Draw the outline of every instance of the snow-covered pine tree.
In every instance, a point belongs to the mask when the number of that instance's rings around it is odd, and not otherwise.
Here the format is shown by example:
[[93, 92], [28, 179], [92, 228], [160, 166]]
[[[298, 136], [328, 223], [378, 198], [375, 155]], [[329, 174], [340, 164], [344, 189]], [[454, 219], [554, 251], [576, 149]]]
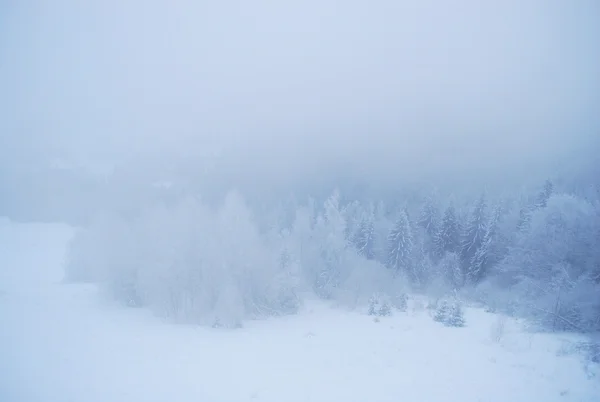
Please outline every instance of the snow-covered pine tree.
[[547, 205], [548, 199], [549, 199], [553, 192], [553, 184], [550, 180], [546, 180], [543, 188], [538, 194], [535, 201], [534, 206], [536, 209], [545, 208]]
[[367, 217], [362, 219], [355, 236], [355, 244], [358, 254], [369, 260], [375, 259], [375, 232], [374, 223], [373, 219], [368, 219], [371, 217]]
[[532, 215], [535, 211], [546, 207], [549, 199], [553, 193], [553, 184], [550, 180], [546, 180], [543, 188], [533, 200], [530, 197], [521, 208], [518, 222], [517, 231], [522, 234], [528, 232], [530, 228], [531, 219]]
[[393, 226], [393, 222], [390, 222], [389, 217], [386, 213], [387, 209], [383, 201], [379, 201], [373, 208], [374, 246], [373, 252], [374, 254], [374, 260], [379, 261], [382, 265], [386, 265], [387, 257], [387, 237], [390, 231]]
[[346, 222], [345, 235], [346, 239], [351, 242], [355, 241], [357, 237], [359, 229], [364, 217], [368, 214], [365, 210], [364, 206], [356, 200], [345, 205], [343, 213]]
[[460, 259], [457, 253], [449, 252], [445, 254], [443, 259], [439, 262], [435, 268], [438, 276], [438, 283], [445, 288], [448, 286], [451, 288], [456, 289], [462, 287], [465, 281], [464, 274], [460, 264]]
[[492, 213], [485, 226], [485, 232], [480, 246], [471, 259], [470, 263], [470, 267], [467, 273], [467, 279], [472, 283], [476, 283], [482, 280], [489, 270], [492, 264], [499, 262], [500, 257], [493, 254], [498, 250], [494, 247], [496, 241], [499, 219], [500, 221], [501, 209], [499, 205], [493, 208]]
[[514, 224], [517, 218], [516, 214], [511, 211], [509, 206], [498, 204], [493, 208], [489, 221], [493, 232], [491, 236], [492, 238], [489, 248], [488, 255], [488, 263], [490, 268], [495, 266], [502, 261], [508, 252], [508, 250], [515, 237]]
[[[482, 194], [476, 203], [470, 218], [465, 228], [462, 240], [460, 253], [461, 263], [466, 275], [468, 281], [473, 283], [479, 275], [479, 271], [482, 258], [485, 258], [486, 251], [482, 250], [477, 259], [475, 258], [483, 244], [484, 237], [487, 231], [486, 205], [485, 196]], [[480, 266], [472, 267], [472, 262], [475, 262]]]
[[428, 197], [425, 201], [425, 203], [421, 211], [418, 221], [418, 225], [424, 229], [427, 234], [431, 237], [435, 236], [438, 230], [439, 220], [439, 212], [437, 207], [432, 197]]
[[402, 210], [399, 215], [394, 226], [388, 236], [388, 249], [386, 265], [387, 267], [397, 273], [403, 270], [408, 273], [410, 269], [410, 258], [413, 247], [413, 238], [411, 230], [411, 226], [406, 211]]
[[436, 306], [436, 310], [433, 317], [435, 321], [439, 322], [449, 327], [462, 327], [465, 325], [465, 321], [463, 311], [459, 300], [455, 297], [449, 298], [440, 300]]
[[503, 275], [503, 281], [511, 285], [511, 296], [517, 300], [520, 311], [550, 328], [557, 327], [556, 318], [566, 324], [565, 317], [571, 324], [569, 329], [577, 328], [587, 330], [600, 330], [600, 321], [596, 312], [600, 312], [600, 303], [595, 300], [580, 296], [600, 292], [599, 284], [589, 275], [597, 270], [598, 258], [596, 236], [600, 221], [593, 205], [581, 198], [566, 194], [554, 194], [548, 200], [546, 207], [534, 211], [531, 218], [531, 227], [529, 231], [520, 234], [497, 270]]
[[411, 263], [412, 261], [409, 279], [410, 278], [415, 288], [422, 288], [428, 284], [436, 274], [430, 253], [431, 247], [430, 240], [425, 238], [422, 231], [416, 231], [415, 236], [413, 238], [413, 250], [411, 258]]
[[344, 257], [349, 245], [346, 236], [346, 222], [343, 209], [340, 205], [340, 199], [339, 194], [337, 191], [324, 202], [324, 211], [323, 216], [318, 216], [315, 228], [315, 233], [317, 237], [319, 246], [319, 254], [321, 262], [319, 266], [315, 283], [316, 290], [319, 295], [326, 298], [331, 297], [334, 289], [338, 287], [341, 280], [342, 272], [346, 267], [343, 266]]
[[434, 241], [435, 254], [438, 258], [442, 258], [446, 252], [458, 252], [460, 244], [459, 239], [459, 227], [456, 215], [455, 209], [451, 204], [446, 210], [440, 227]]
[[479, 282], [485, 275], [489, 262], [489, 252], [491, 244], [491, 236], [490, 238], [486, 232], [480, 246], [472, 257], [469, 263], [469, 267], [466, 273], [466, 275], [468, 282], [474, 284]]

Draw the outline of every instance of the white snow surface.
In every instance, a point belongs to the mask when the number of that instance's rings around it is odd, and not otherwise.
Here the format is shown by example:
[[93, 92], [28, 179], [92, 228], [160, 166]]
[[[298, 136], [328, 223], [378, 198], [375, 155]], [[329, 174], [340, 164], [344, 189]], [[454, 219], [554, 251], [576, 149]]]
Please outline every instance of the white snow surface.
[[208, 401], [213, 402], [268, 401], [377, 402], [392, 401], [463, 402], [490, 401], [505, 402], [600, 401], [600, 373], [595, 365], [586, 365], [581, 355], [559, 353], [566, 343], [578, 339], [572, 335], [526, 333], [514, 319], [507, 320], [503, 331], [498, 330], [499, 316], [474, 309], [466, 309], [466, 328], [448, 328], [432, 320], [427, 309], [415, 309], [376, 320], [362, 312], [352, 312], [315, 301], [306, 303], [299, 315], [246, 323], [243, 329], [226, 330], [171, 324], [154, 317], [146, 310], [120, 307], [105, 300], [93, 284], [63, 284], [63, 267], [68, 242], [74, 232], [73, 228], [56, 224], [18, 224], [0, 218], [0, 402], [53, 402], [57, 401], [94, 402]]

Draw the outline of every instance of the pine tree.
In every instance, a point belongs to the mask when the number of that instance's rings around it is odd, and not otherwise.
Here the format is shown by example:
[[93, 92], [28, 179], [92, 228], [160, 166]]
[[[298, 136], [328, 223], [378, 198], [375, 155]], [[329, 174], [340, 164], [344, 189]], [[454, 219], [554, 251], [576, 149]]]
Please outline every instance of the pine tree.
[[445, 211], [441, 226], [437, 233], [434, 243], [437, 257], [442, 258], [446, 252], [457, 252], [459, 248], [459, 227], [454, 207], [451, 205]]
[[438, 230], [439, 218], [439, 213], [437, 208], [433, 201], [432, 197], [428, 197], [426, 200], [422, 210], [421, 211], [418, 222], [418, 225], [424, 229], [429, 236], [434, 237]]
[[419, 236], [414, 239], [413, 251], [411, 259], [412, 263], [412, 268], [410, 272], [410, 278], [415, 288], [419, 288], [422, 287], [432, 280], [432, 276], [435, 275], [434, 268], [426, 242], [424, 238]]
[[501, 206], [495, 206], [486, 225], [485, 231], [482, 242], [476, 253], [471, 259], [470, 268], [467, 274], [467, 279], [472, 283], [478, 283], [488, 272], [490, 267], [500, 261], [501, 257], [500, 255], [495, 255], [498, 251], [497, 246], [499, 233], [498, 232], [498, 226], [501, 216]]
[[461, 269], [459, 256], [453, 252], [447, 252], [444, 256], [438, 263], [435, 268], [439, 281], [446, 284], [455, 289], [463, 286], [465, 281], [463, 270]]
[[[484, 238], [488, 228], [488, 224], [485, 212], [486, 208], [486, 204], [484, 195], [481, 195], [474, 208], [471, 216], [464, 232], [461, 246], [460, 255], [463, 269], [464, 269], [468, 279], [471, 280], [477, 275], [471, 271], [479, 269], [471, 266], [474, 261], [479, 265], [480, 261], [475, 261], [475, 257], [482, 246]], [[482, 259], [485, 252], [482, 250], [483, 255], [479, 252], [478, 260]]]
[[399, 216], [393, 228], [388, 235], [388, 250], [386, 263], [387, 267], [397, 272], [401, 270], [409, 271], [410, 259], [413, 247], [413, 239], [409, 220], [405, 211], [402, 211]]
[[553, 184], [550, 180], [546, 180], [546, 181], [542, 190], [538, 195], [537, 197], [534, 205], [536, 209], [545, 208], [549, 199], [553, 192]]
[[475, 253], [471, 259], [469, 264], [469, 268], [467, 271], [467, 280], [471, 283], [477, 283], [483, 278], [488, 267], [489, 259], [489, 254], [491, 243], [491, 238], [486, 231], [486, 233], [480, 246]]
[[509, 209], [509, 207], [498, 205], [493, 210], [490, 222], [494, 222], [492, 239], [488, 255], [488, 267], [496, 267], [506, 256], [509, 252], [510, 247], [514, 245], [514, 242], [517, 237], [517, 233], [514, 229], [514, 224], [517, 217], [514, 212]]
[[543, 189], [538, 194], [534, 201], [530, 200], [521, 208], [517, 227], [517, 231], [521, 234], [527, 233], [530, 230], [531, 218], [534, 212], [539, 209], [545, 208], [549, 199], [552, 195], [553, 191], [553, 184], [550, 180], [546, 180]]
[[361, 222], [357, 231], [355, 241], [355, 245], [357, 249], [358, 254], [364, 257], [369, 260], [375, 259], [375, 233], [374, 224], [373, 220], [368, 218], [364, 218]]
[[331, 297], [332, 291], [338, 286], [341, 279], [341, 274], [344, 267], [343, 261], [346, 249], [349, 245], [345, 234], [347, 225], [344, 216], [343, 210], [340, 205], [340, 201], [339, 193], [336, 191], [325, 201], [323, 215], [318, 217], [315, 226], [315, 233], [318, 239], [320, 263], [317, 269], [315, 285], [318, 294], [322, 297], [326, 298]]
[[462, 327], [465, 325], [465, 321], [464, 316], [461, 305], [457, 298], [455, 296], [454, 298], [444, 299], [439, 301], [436, 307], [436, 310], [433, 319], [438, 322], [440, 322], [446, 326], [451, 327]]

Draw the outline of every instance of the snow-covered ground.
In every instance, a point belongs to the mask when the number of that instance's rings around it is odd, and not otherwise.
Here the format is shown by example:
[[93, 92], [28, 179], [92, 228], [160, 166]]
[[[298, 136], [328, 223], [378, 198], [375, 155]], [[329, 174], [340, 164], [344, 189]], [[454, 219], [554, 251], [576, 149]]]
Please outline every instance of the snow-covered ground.
[[141, 309], [123, 309], [104, 300], [93, 285], [61, 284], [66, 245], [74, 230], [66, 226], [45, 224], [16, 224], [0, 219], [0, 401], [146, 402], [157, 401], [199, 402], [288, 401], [358, 402], [411, 401], [492, 401], [505, 402], [600, 401], [600, 374], [597, 367], [584, 365], [582, 356], [559, 353], [571, 336], [527, 334], [512, 320], [506, 321], [503, 331], [499, 317], [479, 310], [466, 310], [466, 328], [447, 328], [433, 321], [426, 310], [411, 311], [375, 321], [367, 315], [332, 308], [318, 302], [307, 303], [297, 316], [248, 323], [240, 330], [219, 330], [165, 323]]

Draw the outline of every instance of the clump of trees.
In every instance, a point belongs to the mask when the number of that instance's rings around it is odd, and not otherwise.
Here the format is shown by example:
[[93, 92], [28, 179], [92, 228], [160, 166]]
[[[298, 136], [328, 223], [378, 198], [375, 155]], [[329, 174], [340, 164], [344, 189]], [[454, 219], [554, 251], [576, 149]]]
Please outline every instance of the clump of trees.
[[[149, 307], [157, 313], [175, 320], [218, 326], [237, 327], [246, 319], [296, 313], [307, 292], [352, 307], [370, 307], [374, 315], [387, 315], [388, 309], [380, 305], [394, 305], [398, 295], [402, 295], [404, 310], [406, 291], [419, 292], [442, 298], [455, 294], [485, 303], [489, 309], [527, 317], [548, 330], [600, 331], [600, 200], [574, 191], [560, 191], [548, 180], [537, 192], [493, 199], [483, 194], [464, 200], [437, 195], [399, 200], [345, 201], [337, 191], [323, 201], [282, 202], [272, 215], [259, 214], [236, 192], [228, 194], [220, 204], [211, 206], [193, 197], [147, 207], [139, 213], [121, 217], [107, 214], [80, 232], [73, 241], [67, 275], [70, 280], [99, 282], [108, 294], [127, 305]], [[439, 306], [436, 316], [457, 326], [463, 325], [461, 307], [448, 302]]]
[[434, 320], [443, 324], [449, 327], [462, 327], [465, 325], [465, 321], [463, 312], [462, 307], [459, 301], [455, 298], [447, 298], [439, 300], [436, 304], [436, 308], [433, 316]]

